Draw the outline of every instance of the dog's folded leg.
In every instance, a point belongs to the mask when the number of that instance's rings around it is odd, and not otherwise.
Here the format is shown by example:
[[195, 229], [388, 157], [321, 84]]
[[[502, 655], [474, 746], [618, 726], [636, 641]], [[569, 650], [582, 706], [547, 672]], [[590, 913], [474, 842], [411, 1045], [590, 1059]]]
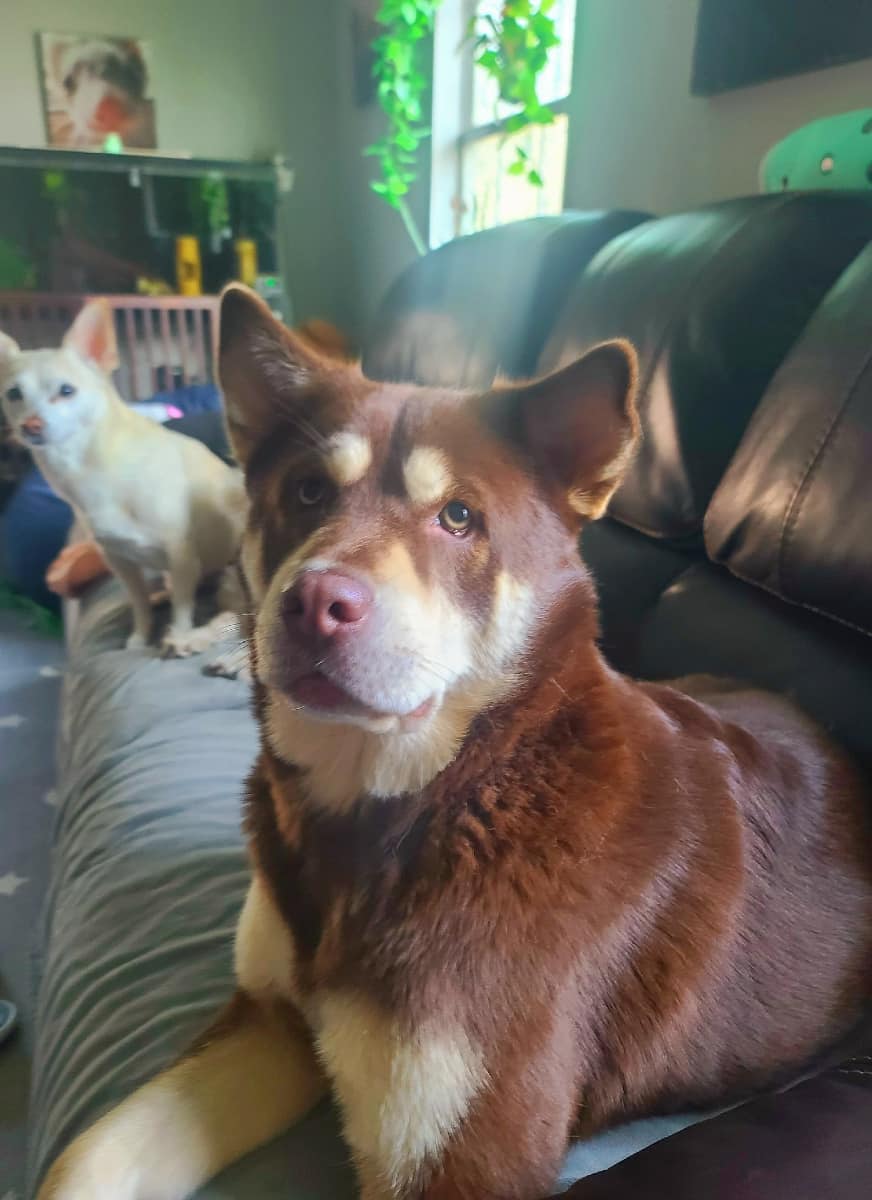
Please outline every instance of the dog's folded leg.
[[230, 648], [219, 653], [203, 667], [203, 673], [210, 676], [250, 681], [249, 653], [246, 641], [234, 641]]
[[[410, 1031], [369, 1000], [350, 991], [321, 996], [318, 1009], [318, 1053], [331, 1079], [332, 1091], [341, 1110], [344, 1134], [356, 1162], [363, 1200], [538, 1200], [553, 1190], [578, 1105], [573, 1073], [563, 1069], [572, 1034], [569, 1021], [551, 1013], [547, 999], [527, 1023], [510, 1026], [485, 1052], [464, 1024], [443, 1013], [437, 1024], [423, 1023]], [[539, 1022], [552, 1024], [544, 1037]], [[258, 912], [255, 901], [248, 902], [253, 914]]]
[[238, 993], [224, 1015], [185, 1058], [137, 1091], [74, 1141], [49, 1171], [38, 1194], [38, 1200], [182, 1200], [221, 1169], [300, 1120], [326, 1092], [325, 1081], [302, 1023], [297, 1025], [293, 1011], [268, 1012], [243, 993]]
[[126, 643], [127, 649], [141, 649], [148, 645], [152, 624], [152, 612], [149, 588], [142, 569], [138, 565], [119, 558], [104, 551], [107, 562], [114, 574], [119, 578], [129, 594], [133, 613], [133, 630]]

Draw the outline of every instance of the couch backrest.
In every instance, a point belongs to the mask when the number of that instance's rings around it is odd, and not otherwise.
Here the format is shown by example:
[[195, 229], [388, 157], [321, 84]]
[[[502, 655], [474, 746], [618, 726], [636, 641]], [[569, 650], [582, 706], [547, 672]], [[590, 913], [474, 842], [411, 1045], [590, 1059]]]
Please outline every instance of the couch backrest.
[[738, 199], [640, 225], [610, 242], [589, 264], [559, 319], [538, 366], [543, 371], [571, 361], [606, 337], [627, 336], [640, 352], [640, 406], [646, 436], [632, 470], [614, 498], [609, 512], [623, 523], [657, 538], [700, 543], [706, 506], [773, 374], [835, 280], [869, 240], [872, 223], [872, 194], [793, 194]]
[[364, 350], [363, 370], [373, 378], [453, 386], [488, 386], [498, 373], [512, 378], [532, 375], [542, 350], [568, 294], [590, 259], [615, 236], [647, 219], [644, 213], [615, 211], [579, 213], [523, 221], [453, 241], [414, 263], [391, 288], [381, 307]]
[[[794, 693], [807, 710], [837, 731], [846, 743], [872, 762], [872, 240], [832, 288], [775, 375], [713, 497], [704, 521], [707, 557], [730, 573], [707, 567], [730, 610], [722, 646], [762, 683]], [[711, 617], [724, 608], [712, 598], [705, 602]]]
[[711, 559], [725, 564], [733, 574], [807, 610], [822, 613], [864, 633], [872, 635], [872, 241], [834, 285], [774, 377], [714, 495], [705, 520], [705, 541]]

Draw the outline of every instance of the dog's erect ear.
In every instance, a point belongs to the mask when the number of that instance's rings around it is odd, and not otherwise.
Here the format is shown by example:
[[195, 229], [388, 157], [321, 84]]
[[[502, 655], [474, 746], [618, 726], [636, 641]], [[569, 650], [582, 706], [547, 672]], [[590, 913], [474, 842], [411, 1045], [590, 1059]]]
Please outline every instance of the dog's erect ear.
[[245, 466], [255, 447], [281, 424], [284, 415], [295, 401], [314, 386], [324, 371], [325, 363], [311, 345], [280, 323], [263, 300], [243, 285], [230, 284], [221, 297], [218, 373], [223, 393], [228, 434], [237, 461]]
[[564, 500], [570, 511], [589, 520], [602, 516], [632, 457], [639, 437], [639, 422], [635, 401], [638, 369], [636, 352], [627, 341], [619, 340], [603, 343], [576, 361], [539, 381], [492, 393], [487, 403], [499, 431], [521, 446], [544, 482]]
[[9, 362], [20, 354], [20, 348], [17, 342], [8, 335], [0, 331], [0, 369], [5, 368]]
[[102, 298], [88, 302], [81, 310], [63, 339], [63, 348], [73, 350], [107, 374], [111, 374], [120, 364], [113, 314], [108, 302]]

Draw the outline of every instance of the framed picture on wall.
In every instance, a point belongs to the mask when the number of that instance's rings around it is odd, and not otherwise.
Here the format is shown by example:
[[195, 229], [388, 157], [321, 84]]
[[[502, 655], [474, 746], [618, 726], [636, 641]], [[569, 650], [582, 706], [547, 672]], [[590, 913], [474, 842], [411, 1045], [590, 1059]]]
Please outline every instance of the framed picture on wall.
[[40, 33], [37, 37], [39, 67], [48, 145], [69, 148], [100, 148], [111, 135], [119, 136], [124, 148], [155, 149], [157, 145], [154, 101], [151, 94], [149, 44], [137, 38], [93, 35]]

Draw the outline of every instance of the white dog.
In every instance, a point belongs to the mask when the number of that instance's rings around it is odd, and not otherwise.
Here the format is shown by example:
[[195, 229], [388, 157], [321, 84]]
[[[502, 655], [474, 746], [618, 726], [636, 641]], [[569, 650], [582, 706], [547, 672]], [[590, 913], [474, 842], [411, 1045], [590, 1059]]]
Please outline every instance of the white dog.
[[247, 508], [243, 477], [199, 442], [166, 429], [126, 406], [109, 380], [118, 360], [112, 313], [105, 301], [92, 301], [82, 309], [58, 350], [22, 351], [12, 339], [0, 332], [0, 403], [15, 437], [28, 448], [53, 489], [70, 503], [131, 595], [134, 629], [127, 643], [130, 649], [147, 645], [153, 620], [146, 572], [166, 572], [171, 586], [172, 618], [161, 646], [168, 656], [184, 656], [203, 651], [237, 620], [232, 613], [222, 614], [204, 626], [194, 628], [194, 602], [199, 583], [235, 564]]

